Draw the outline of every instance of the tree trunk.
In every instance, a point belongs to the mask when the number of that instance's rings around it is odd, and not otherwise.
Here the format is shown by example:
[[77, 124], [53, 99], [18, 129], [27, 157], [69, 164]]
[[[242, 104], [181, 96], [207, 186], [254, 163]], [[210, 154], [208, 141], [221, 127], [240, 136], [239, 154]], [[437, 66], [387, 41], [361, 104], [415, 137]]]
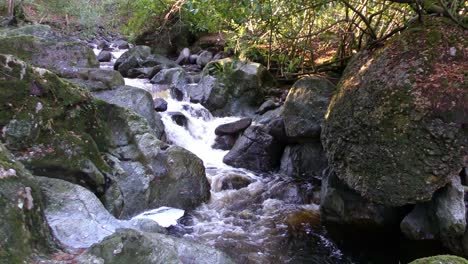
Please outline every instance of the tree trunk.
[[10, 17], [14, 16], [14, 9], [15, 5], [14, 4], [14, 0], [7, 0], [7, 16]]

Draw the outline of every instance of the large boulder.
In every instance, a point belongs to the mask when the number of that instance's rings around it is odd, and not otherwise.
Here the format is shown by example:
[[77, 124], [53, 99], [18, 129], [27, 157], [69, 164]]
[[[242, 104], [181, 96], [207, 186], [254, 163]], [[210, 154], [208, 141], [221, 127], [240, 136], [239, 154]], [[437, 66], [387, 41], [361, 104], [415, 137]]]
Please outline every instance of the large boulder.
[[202, 203], [208, 201], [210, 197], [210, 185], [205, 174], [205, 169], [203, 165], [203, 161], [192, 153], [180, 147], [172, 146], [166, 150], [162, 156], [162, 160], [165, 165], [167, 174], [163, 177], [156, 177], [154, 184], [156, 185], [151, 194], [153, 207], [167, 206], [189, 210], [193, 209]]
[[274, 84], [274, 79], [264, 66], [256, 63], [241, 61], [235, 61], [231, 59], [224, 59], [215, 62], [211, 62], [205, 67], [201, 81], [197, 86], [190, 86], [188, 93], [192, 101], [199, 102], [209, 110], [216, 116], [245, 115], [252, 115], [258, 107], [264, 100], [265, 91]]
[[[93, 98], [88, 91], [61, 79], [47, 70], [32, 67], [9, 55], [0, 55], [0, 71], [8, 74], [0, 77], [0, 86], [2, 90], [0, 101], [0, 126], [2, 130], [1, 139], [19, 160], [36, 175], [62, 179], [85, 187], [97, 195], [112, 214], [120, 218], [128, 218], [148, 209], [161, 205], [178, 206], [184, 209], [192, 209], [209, 199], [209, 185], [205, 176], [203, 164], [197, 157], [189, 152], [172, 148], [160, 140], [164, 131], [153, 130], [145, 118], [131, 110]], [[135, 104], [149, 103], [148, 110], [154, 113], [151, 97], [145, 92], [135, 97], [128, 94], [128, 98], [141, 98]], [[127, 104], [127, 107], [141, 112], [137, 105]], [[118, 104], [123, 103], [124, 99], [120, 98]], [[170, 196], [167, 192], [179, 194]]]
[[32, 36], [36, 38], [48, 40], [52, 41], [54, 40], [58, 41], [59, 40], [64, 39], [64, 37], [53, 31], [50, 26], [46, 25], [36, 24], [38, 25], [26, 25], [21, 27], [4, 29], [0, 30], [0, 37], [7, 37], [28, 36]]
[[134, 68], [138, 68], [143, 65], [144, 60], [151, 55], [151, 48], [146, 46], [137, 46], [130, 49], [121, 55], [116, 61], [114, 65], [114, 69], [120, 72], [124, 77], [128, 77], [128, 71]]
[[250, 126], [247, 130], [246, 129], [223, 159], [223, 162], [231, 166], [244, 168], [259, 172], [266, 172], [275, 170], [278, 167], [282, 152], [284, 147], [273, 136], [269, 134], [263, 126]]
[[113, 214], [121, 218], [127, 218], [148, 209], [163, 206], [167, 206], [190, 210], [207, 201], [210, 195], [209, 186], [202, 161], [193, 154], [186, 150], [175, 146], [171, 147], [159, 140], [154, 132], [142, 117], [133, 112], [114, 105], [102, 104], [99, 110], [100, 117], [104, 120], [112, 134], [112, 145], [116, 147], [105, 157], [114, 172], [110, 180], [115, 184], [118, 191], [107, 190], [104, 203], [107, 208], [116, 208], [115, 202], [121, 195], [124, 199], [120, 210], [116, 209]]
[[[45, 214], [48, 226], [52, 229], [53, 236], [61, 245], [69, 249], [74, 249], [87, 248], [96, 243], [100, 242], [106, 237], [113, 234], [118, 228], [127, 228], [142, 229], [142, 223], [137, 220], [126, 221], [118, 220], [107, 211], [97, 197], [88, 190], [82, 187], [63, 180], [41, 177], [36, 177], [39, 183], [41, 191], [45, 198]], [[165, 233], [164, 229], [154, 222], [152, 231]]]
[[120, 86], [114, 90], [102, 91], [93, 93], [94, 96], [109, 103], [113, 104], [132, 110], [143, 117], [147, 120], [151, 128], [155, 129], [160, 140], [164, 133], [164, 124], [162, 123], [160, 115], [154, 111], [155, 107], [154, 102], [150, 93], [142, 89], [130, 86]]
[[144, 233], [129, 229], [121, 229], [113, 235], [106, 238], [100, 243], [94, 245], [90, 248], [82, 255], [77, 258], [76, 262], [80, 264], [97, 263], [112, 263], [117, 264], [136, 263], [159, 264], [180, 264], [184, 263], [203, 264], [219, 263], [220, 264], [229, 264], [234, 263], [227, 255], [213, 248], [191, 242], [187, 240], [155, 233]]
[[41, 193], [33, 177], [18, 161], [17, 163], [1, 142], [0, 145], [0, 212], [2, 216], [0, 220], [0, 263], [29, 263], [33, 262], [33, 256], [38, 253], [45, 254], [50, 253], [54, 244], [51, 237], [49, 228], [45, 221], [44, 214], [44, 205]]
[[468, 260], [465, 259], [461, 257], [448, 255], [437, 255], [439, 256], [435, 256], [417, 259], [409, 263], [410, 264], [468, 264]]
[[0, 49], [2, 53], [15, 55], [17, 57], [34, 65], [56, 71], [69, 67], [75, 67], [96, 68], [100, 66], [92, 49], [85, 44], [73, 41], [62, 37], [57, 34], [52, 32], [48, 26], [28, 26], [20, 28], [0, 32]]
[[312, 76], [303, 78], [296, 82], [290, 90], [284, 104], [283, 117], [287, 136], [291, 138], [313, 138], [318, 139], [320, 136], [322, 123], [325, 117], [325, 114], [336, 86], [334, 85], [324, 77], [316, 76]]
[[[468, 163], [468, 132], [467, 128], [468, 94], [465, 78], [468, 55], [462, 48], [468, 45], [465, 30], [445, 19], [432, 17], [425, 20], [424, 26], [415, 25], [388, 42], [383, 48], [364, 51], [358, 54], [348, 66], [329, 107], [322, 135], [322, 140], [330, 165], [340, 178], [364, 197], [374, 202], [392, 206], [428, 201], [433, 197], [434, 192], [447, 184], [453, 175], [457, 175]], [[412, 43], [410, 53], [405, 43]]]
[[107, 69], [87, 68], [64, 68], [58, 73], [60, 77], [68, 79], [72, 82], [91, 91], [110, 90], [114, 89], [125, 84], [124, 80], [120, 73], [117, 71]]
[[98, 145], [104, 148], [106, 144], [106, 139], [109, 132], [102, 129], [100, 120], [95, 115], [97, 109], [91, 96], [83, 90], [59, 78], [55, 74], [43, 69], [31, 67], [10, 55], [0, 55], [0, 71], [8, 74], [0, 78], [0, 85], [2, 89], [0, 112], [0, 125], [3, 129], [2, 139], [24, 165], [36, 174], [54, 177], [60, 177], [85, 186], [98, 193], [103, 193], [106, 185], [106, 175], [109, 171], [109, 168], [102, 159]]

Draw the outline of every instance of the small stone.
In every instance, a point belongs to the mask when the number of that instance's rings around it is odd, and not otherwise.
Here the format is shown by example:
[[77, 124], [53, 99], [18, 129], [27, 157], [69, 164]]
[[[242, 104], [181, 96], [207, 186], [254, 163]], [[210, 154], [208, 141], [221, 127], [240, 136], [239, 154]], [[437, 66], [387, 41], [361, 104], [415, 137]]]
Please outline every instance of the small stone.
[[449, 52], [450, 56], [454, 56], [452, 57], [456, 56], [456, 53], [457, 51], [455, 47], [450, 47]]
[[162, 98], [157, 98], [155, 99], [154, 100], [154, 107], [155, 111], [159, 112], [163, 112], [167, 110], [168, 103], [167, 102], [167, 101]]

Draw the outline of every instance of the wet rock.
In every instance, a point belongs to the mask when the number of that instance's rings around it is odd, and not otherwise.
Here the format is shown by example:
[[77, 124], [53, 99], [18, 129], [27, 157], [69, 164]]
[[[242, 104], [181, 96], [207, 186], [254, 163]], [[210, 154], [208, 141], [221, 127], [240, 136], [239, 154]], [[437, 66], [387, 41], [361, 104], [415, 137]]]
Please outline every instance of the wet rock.
[[272, 100], [267, 100], [261, 105], [255, 113], [261, 115], [267, 112], [268, 111], [278, 108], [280, 105], [276, 103]]
[[318, 139], [320, 138], [321, 126], [324, 119], [326, 111], [334, 91], [335, 91], [335, 86], [329, 81], [322, 77], [314, 77], [316, 76], [303, 78], [296, 82], [290, 90], [288, 95], [284, 104], [283, 118], [285, 125], [286, 135], [291, 138], [311, 138]]
[[403, 234], [408, 238], [414, 240], [432, 240], [438, 238], [438, 233], [437, 226], [434, 225], [430, 216], [430, 204], [417, 204], [411, 212], [404, 218], [400, 224], [400, 228]]
[[15, 161], [9, 152], [1, 142], [0, 145], [0, 212], [3, 216], [0, 220], [0, 263], [33, 263], [33, 257], [37, 254], [46, 254], [51, 253], [55, 245], [50, 234], [50, 230], [44, 218], [44, 206], [42, 196], [36, 183], [32, 175], [19, 163]]
[[119, 57], [116, 61], [114, 65], [114, 70], [118, 71], [125, 77], [127, 76], [130, 69], [137, 68], [143, 66], [143, 61], [151, 55], [151, 51], [150, 47], [144, 46], [137, 46], [130, 49]]
[[177, 59], [175, 63], [181, 65], [189, 63], [189, 59], [191, 54], [190, 49], [186, 48], [184, 48], [180, 53], [178, 58]]
[[281, 200], [289, 204], [303, 204], [305, 201], [303, 192], [300, 187], [296, 182], [280, 180], [275, 182], [269, 186], [269, 198]]
[[98, 54], [97, 59], [100, 62], [110, 62], [112, 59], [112, 55], [110, 51], [106, 51], [104, 50], [102, 51]]
[[360, 196], [358, 193], [351, 189], [344, 183], [332, 172], [323, 174], [320, 209], [322, 221], [327, 224], [333, 224], [363, 231], [363, 235], [366, 232], [372, 232], [376, 230], [388, 230], [399, 224], [399, 212], [398, 208], [389, 207], [371, 202]]
[[183, 127], [187, 127], [188, 123], [188, 119], [187, 118], [183, 113], [179, 112], [168, 112], [168, 114], [174, 122], [178, 125]]
[[189, 91], [190, 97], [192, 101], [198, 101], [216, 116], [247, 116], [252, 115], [264, 99], [265, 92], [270, 86], [274, 85], [274, 79], [268, 71], [261, 64], [241, 61], [236, 61], [229, 59], [224, 59], [218, 61], [210, 62], [205, 68], [203, 72], [202, 78], [198, 86], [192, 87], [193, 91]]
[[167, 101], [162, 98], [158, 98], [154, 99], [154, 110], [158, 112], [163, 112], [167, 110], [168, 103], [167, 102]]
[[221, 185], [221, 190], [233, 190], [231, 189], [237, 190], [248, 186], [248, 185], [253, 181], [245, 176], [234, 174], [229, 174], [222, 178]]
[[307, 179], [316, 178], [320, 178], [324, 169], [328, 166], [326, 157], [322, 146], [320, 142], [316, 142], [314, 143], [307, 143], [295, 145], [288, 145], [285, 150], [281, 159], [281, 164], [280, 171], [285, 174], [291, 177], [298, 178]]
[[151, 79], [151, 83], [156, 84], [161, 84], [174, 86], [178, 87], [181, 86], [186, 83], [185, 78], [185, 72], [182, 68], [178, 67], [177, 68], [163, 69], [159, 72]]
[[198, 103], [202, 102], [207, 101], [211, 92], [211, 91], [216, 84], [216, 78], [213, 77], [208, 75], [209, 76], [203, 76], [199, 82], [198, 85], [192, 85], [187, 87], [188, 93], [189, 98], [192, 103]]
[[288, 233], [294, 237], [298, 237], [303, 236], [304, 233], [309, 233], [315, 228], [319, 228], [321, 223], [320, 222], [320, 212], [317, 210], [307, 210], [303, 209], [292, 213], [288, 215], [285, 222], [288, 227]]
[[74, 83], [91, 91], [110, 90], [114, 89], [120, 86], [124, 85], [125, 82], [122, 76], [119, 72], [112, 70], [105, 69], [83, 68], [64, 68], [60, 70], [59, 74], [62, 78], [66, 78]]
[[150, 222], [136, 219], [127, 221], [114, 218], [106, 209], [95, 195], [88, 190], [80, 186], [65, 181], [43, 177], [37, 177], [42, 192], [46, 202], [45, 214], [48, 224], [51, 228], [54, 236], [63, 246], [73, 249], [86, 248], [101, 241], [106, 237], [114, 233], [118, 228], [131, 228], [139, 230], [150, 230], [154, 232], [165, 233], [165, 229], [160, 226], [155, 222]]
[[223, 136], [218, 136], [215, 138], [215, 142], [212, 146], [212, 148], [216, 149], [227, 150], [231, 150], [234, 145], [238, 137], [237, 136], [229, 135], [221, 135]]
[[77, 263], [82, 264], [103, 262], [108, 263], [122, 264], [129, 263], [146, 263], [151, 264], [174, 263], [186, 263], [209, 264], [213, 263], [228, 264], [235, 263], [223, 253], [212, 248], [182, 239], [155, 233], [145, 233], [123, 228], [113, 235], [108, 237], [100, 243], [93, 246], [77, 259]]
[[202, 203], [208, 201], [210, 197], [210, 185], [205, 174], [205, 169], [203, 165], [203, 161], [190, 152], [180, 147], [174, 146], [170, 146], [164, 153], [164, 162], [167, 173], [164, 177], [156, 177], [154, 184], [158, 187], [151, 191], [152, 205], [155, 207], [166, 206], [188, 210], [191, 210], [198, 206]]
[[142, 65], [142, 66], [147, 67], [161, 66], [161, 68], [171, 68], [178, 67], [178, 64], [171, 60], [161, 55], [155, 54], [153, 54], [143, 60]]
[[211, 61], [213, 57], [213, 53], [212, 53], [208, 51], [202, 51], [197, 58], [196, 62], [199, 66], [203, 68], [206, 65]]
[[189, 63], [192, 64], [196, 64], [198, 57], [198, 55], [194, 54], [193, 54], [189, 56]]
[[208, 121], [212, 119], [213, 117], [209, 111], [203, 107], [201, 106], [197, 106], [188, 104], [184, 104], [183, 107], [184, 110], [190, 113], [191, 116], [196, 118], [200, 118], [204, 120], [204, 121]]
[[[447, 50], [447, 39], [463, 41], [465, 32], [454, 25], [445, 26], [447, 21], [442, 18], [430, 18], [425, 26], [419, 31], [407, 30], [401, 37], [401, 41], [411, 41], [422, 36], [436, 35], [441, 37], [434, 43], [417, 45], [412, 53], [408, 54], [402, 46], [395, 42], [389, 43], [379, 51], [360, 53], [348, 66], [329, 107], [325, 126], [322, 135], [322, 140], [330, 165], [341, 179], [369, 200], [391, 206], [398, 206], [431, 200], [435, 191], [446, 185], [467, 163], [466, 156], [468, 145], [468, 138], [466, 132], [466, 115], [468, 105], [464, 99], [468, 96], [468, 89], [461, 92], [446, 93], [436, 89], [425, 90], [425, 83], [417, 80], [431, 80], [440, 74], [430, 66], [438, 64], [443, 67], [464, 62], [468, 59], [466, 55], [454, 58], [450, 56], [435, 56], [430, 62], [418, 55], [437, 50]], [[422, 73], [417, 69], [427, 67], [431, 69]], [[393, 65], [391, 71], [383, 69], [389, 65]], [[460, 71], [452, 74], [464, 74]]]
[[250, 126], [252, 122], [252, 118], [245, 118], [229, 123], [223, 124], [219, 126], [215, 129], [215, 134], [219, 136], [228, 135], [234, 135], [238, 134], [242, 132]]
[[464, 189], [460, 182], [460, 178], [455, 175], [450, 183], [435, 194], [433, 198], [433, 208], [436, 221], [437, 219], [437, 224], [442, 237], [457, 237], [465, 233], [466, 225], [466, 209], [464, 199]]
[[150, 79], [154, 77], [162, 68], [159, 66], [156, 66], [152, 67], [138, 68], [130, 69], [128, 72], [128, 78], [143, 78]]
[[259, 126], [250, 126], [239, 138], [233, 147], [223, 159], [223, 162], [231, 166], [244, 168], [259, 172], [265, 172], [274, 170], [279, 164], [283, 149], [283, 145], [276, 141], [273, 136], [267, 133], [263, 127]]
[[45, 210], [45, 214], [48, 224], [51, 228], [56, 239], [64, 246], [68, 248], [86, 248], [97, 242], [101, 241], [105, 237], [114, 233], [116, 229], [124, 227], [122, 223], [110, 215], [95, 195], [88, 190], [80, 186], [61, 180], [42, 177], [37, 177], [44, 195], [47, 206]]
[[119, 49], [129, 49], [130, 47], [128, 43], [124, 40], [116, 40], [111, 43], [111, 45]]
[[148, 122], [150, 126], [158, 131], [164, 131], [164, 126], [161, 121], [161, 117], [154, 111], [155, 107], [151, 94], [145, 90], [130, 86], [121, 86], [116, 89], [107, 91], [95, 92], [92, 94], [96, 97], [109, 103], [117, 105], [134, 111], [138, 114], [145, 118]]
[[103, 50], [109, 48], [109, 44], [108, 42], [104, 40], [101, 40], [96, 43], [97, 48]]

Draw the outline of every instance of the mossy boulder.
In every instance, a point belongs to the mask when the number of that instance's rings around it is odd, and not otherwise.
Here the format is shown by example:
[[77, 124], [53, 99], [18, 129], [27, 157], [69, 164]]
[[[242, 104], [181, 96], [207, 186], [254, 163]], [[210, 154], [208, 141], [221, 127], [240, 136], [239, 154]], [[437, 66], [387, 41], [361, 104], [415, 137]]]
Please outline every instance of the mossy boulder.
[[13, 28], [9, 28], [1, 30], [0, 31], [0, 37], [9, 37], [26, 36], [30, 36], [41, 39], [48, 40], [59, 40], [64, 38], [57, 33], [53, 31], [52, 30], [50, 26], [46, 25], [36, 24], [38, 25], [26, 25], [21, 27]]
[[118, 71], [111, 70], [107, 69], [89, 68], [63, 68], [59, 73], [60, 77], [69, 79], [69, 80], [78, 85], [88, 89], [91, 91], [111, 90], [116, 88], [125, 84], [124, 79]]
[[34, 180], [33, 176], [18, 162], [13, 158], [2, 143], [0, 143], [0, 212], [2, 216], [0, 220], [0, 263], [28, 263], [32, 262], [32, 257], [37, 254], [45, 254], [50, 253], [55, 246], [52, 240], [49, 228], [46, 224], [43, 209], [43, 202], [41, 194], [37, 185]]
[[460, 170], [468, 165], [468, 115], [468, 81], [466, 77], [466, 63], [468, 56], [466, 49], [468, 42], [466, 31], [443, 18], [427, 18], [424, 25], [417, 24], [409, 27], [405, 32], [389, 41], [384, 47], [361, 52], [349, 64], [338, 86], [338, 91], [329, 106], [322, 135], [322, 141], [331, 167], [344, 182], [370, 201], [391, 206], [398, 206], [431, 200], [434, 192], [448, 183], [452, 176], [459, 174]]
[[31, 67], [10, 55], [0, 55], [0, 69], [5, 75], [0, 78], [1, 96], [0, 113], [0, 126], [3, 131], [2, 137], [9, 149], [13, 150], [18, 159], [36, 174], [53, 177], [58, 177], [81, 184], [101, 194], [104, 190], [106, 182], [104, 175], [109, 172], [109, 167], [102, 159], [96, 141], [103, 147], [110, 144], [105, 142], [109, 132], [102, 129], [100, 120], [96, 116], [96, 103], [90, 94], [76, 86], [59, 78], [55, 74], [43, 69]]
[[[5, 73], [0, 78], [1, 93], [0, 102], [0, 128], [3, 132], [1, 137], [17, 158], [38, 176], [57, 178], [81, 185], [95, 193], [112, 213], [118, 217], [128, 218], [145, 210], [162, 205], [179, 207], [183, 209], [192, 209], [209, 199], [209, 187], [202, 161], [190, 152], [176, 147], [170, 147], [160, 140], [164, 133], [164, 128], [155, 124], [153, 129], [146, 119], [132, 110], [145, 114], [135, 105], [146, 101], [149, 105], [146, 110], [154, 114], [152, 98], [145, 92], [129, 98], [142, 98], [125, 105], [128, 109], [96, 99], [87, 90], [73, 84], [44, 69], [31, 67], [10, 55], [0, 55], [0, 72]], [[116, 104], [123, 104], [124, 99], [120, 98]], [[135, 88], [127, 88], [130, 92]]]
[[11, 54], [34, 65], [59, 72], [61, 68], [72, 67], [97, 68], [99, 64], [91, 48], [90, 48], [84, 44], [76, 42], [58, 42], [38, 39], [31, 36], [16, 36], [14, 37], [0, 38], [0, 49], [2, 53]]
[[460, 257], [448, 255], [438, 255], [440, 256], [435, 256], [418, 259], [411, 262], [408, 264], [468, 264], [468, 260], [465, 259]]
[[209, 110], [216, 116], [228, 116], [232, 115], [245, 116], [253, 115], [254, 113], [264, 100], [267, 90], [275, 84], [274, 78], [262, 64], [243, 61], [236, 61], [228, 58], [208, 63], [204, 69], [201, 81], [197, 86], [192, 86], [188, 87], [188, 93], [192, 101], [199, 102]]

